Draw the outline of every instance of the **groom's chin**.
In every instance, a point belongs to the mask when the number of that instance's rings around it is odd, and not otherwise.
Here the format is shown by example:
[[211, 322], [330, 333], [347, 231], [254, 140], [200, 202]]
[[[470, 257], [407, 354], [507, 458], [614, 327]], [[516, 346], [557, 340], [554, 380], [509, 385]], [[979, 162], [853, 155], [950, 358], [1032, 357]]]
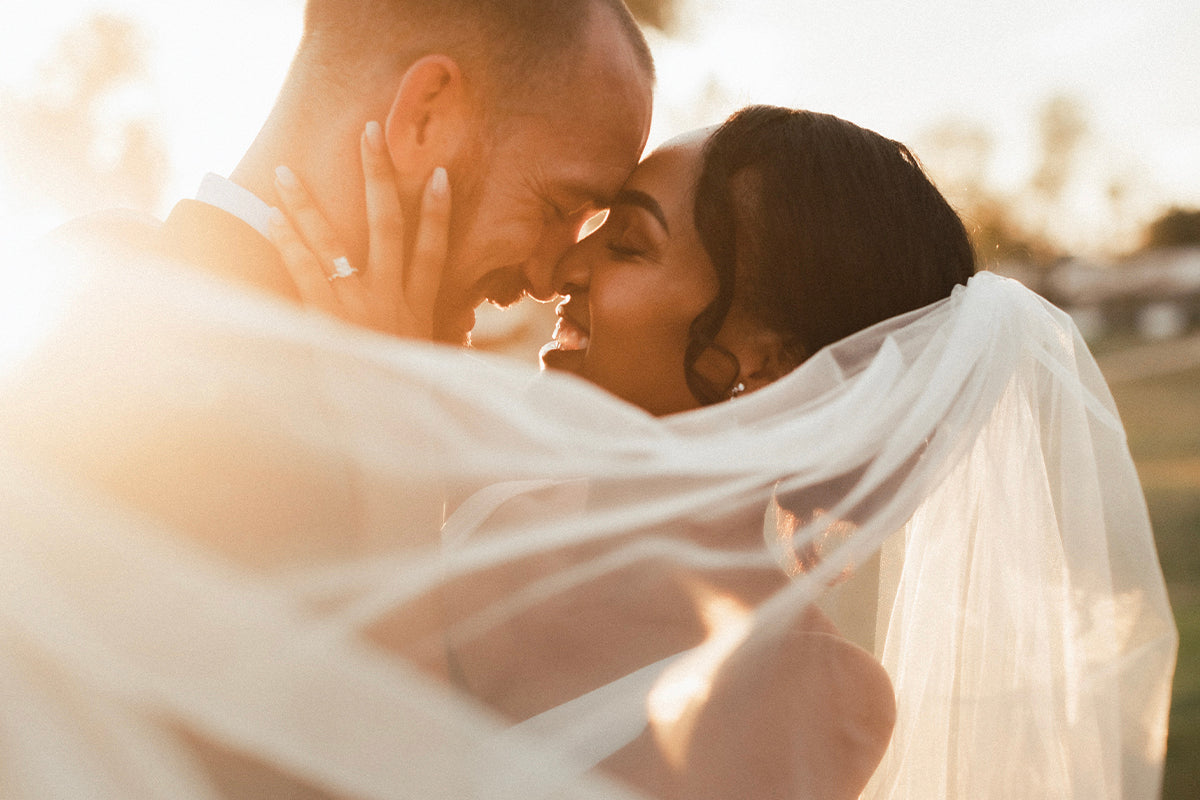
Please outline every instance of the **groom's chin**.
[[435, 342], [463, 347], [469, 347], [471, 343], [471, 332], [475, 323], [475, 313], [473, 309], [468, 309], [458, 314], [447, 317], [443, 316], [435, 320], [432, 337]]

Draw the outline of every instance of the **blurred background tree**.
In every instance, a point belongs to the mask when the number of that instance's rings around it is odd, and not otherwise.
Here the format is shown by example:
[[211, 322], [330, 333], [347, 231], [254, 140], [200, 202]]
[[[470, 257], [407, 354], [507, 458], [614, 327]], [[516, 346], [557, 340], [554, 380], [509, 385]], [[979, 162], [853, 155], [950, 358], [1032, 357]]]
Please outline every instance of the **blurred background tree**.
[[1068, 95], [1055, 95], [1044, 101], [1037, 114], [1037, 127], [1040, 147], [1039, 161], [1030, 183], [1035, 194], [1048, 206], [1055, 206], [1061, 202], [1064, 191], [1072, 178], [1077, 155], [1081, 144], [1089, 132], [1089, 125], [1081, 103]]
[[[993, 137], [982, 125], [969, 120], [949, 119], [933, 127], [921, 137], [917, 147], [939, 187], [962, 217], [981, 261], [987, 268], [1006, 263], [1017, 263], [1042, 268], [1050, 266], [1062, 255], [1061, 249], [1032, 225], [1020, 212], [1020, 197], [1006, 194], [992, 187], [988, 179], [995, 148]], [[1063, 179], [1060, 169], [1057, 180]]]
[[98, 14], [89, 18], [62, 38], [52, 56], [46, 61], [34, 83], [22, 92], [0, 87], [0, 168], [9, 191], [29, 205], [48, 204], [69, 216], [115, 205], [151, 211], [163, 192], [168, 172], [167, 149], [155, 129], [142, 98], [146, 77], [146, 42], [135, 22], [114, 15]]

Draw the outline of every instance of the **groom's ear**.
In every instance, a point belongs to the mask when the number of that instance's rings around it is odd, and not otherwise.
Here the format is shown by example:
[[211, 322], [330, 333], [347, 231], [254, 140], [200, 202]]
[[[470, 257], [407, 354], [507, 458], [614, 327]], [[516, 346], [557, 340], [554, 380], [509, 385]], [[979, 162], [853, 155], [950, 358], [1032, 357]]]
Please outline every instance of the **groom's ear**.
[[385, 137], [402, 190], [408, 189], [420, 192], [433, 169], [450, 164], [468, 139], [473, 118], [471, 104], [461, 70], [457, 62], [447, 56], [434, 54], [420, 58], [405, 71], [393, 99], [384, 127]]

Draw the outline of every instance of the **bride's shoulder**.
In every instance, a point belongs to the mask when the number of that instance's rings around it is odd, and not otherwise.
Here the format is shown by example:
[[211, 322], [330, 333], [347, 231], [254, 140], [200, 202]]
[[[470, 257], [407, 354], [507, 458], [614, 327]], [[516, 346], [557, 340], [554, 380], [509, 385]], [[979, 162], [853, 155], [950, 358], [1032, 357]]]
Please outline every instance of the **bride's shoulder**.
[[[896, 720], [895, 694], [887, 672], [869, 653], [842, 637], [820, 612], [810, 608], [794, 625], [774, 633], [751, 638], [733, 653], [713, 681], [706, 708], [692, 734], [689, 762], [706, 775], [695, 775], [696, 781], [717, 780], [729, 775], [730, 758], [755, 767], [740, 774], [743, 780], [749, 774], [766, 796], [784, 786], [795, 786], [798, 780], [813, 790], [811, 796], [830, 798], [857, 798], [887, 749]], [[751, 791], [741, 796], [760, 796]]]

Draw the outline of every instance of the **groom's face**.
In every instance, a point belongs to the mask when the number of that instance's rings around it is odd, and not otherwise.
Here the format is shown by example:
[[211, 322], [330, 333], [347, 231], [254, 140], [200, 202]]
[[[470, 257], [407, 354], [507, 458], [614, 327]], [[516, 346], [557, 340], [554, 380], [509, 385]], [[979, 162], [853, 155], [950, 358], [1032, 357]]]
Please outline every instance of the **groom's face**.
[[463, 344], [474, 324], [474, 309], [485, 300], [506, 306], [526, 295], [545, 301], [555, 296], [552, 274], [556, 263], [577, 240], [581, 226], [591, 215], [607, 207], [637, 163], [649, 133], [652, 98], [651, 80], [616, 46], [606, 52], [582, 57], [574, 81], [554, 99], [503, 117], [489, 130], [480, 132], [480, 147], [462, 163], [451, 166], [452, 212], [450, 251], [435, 311], [435, 339]]

